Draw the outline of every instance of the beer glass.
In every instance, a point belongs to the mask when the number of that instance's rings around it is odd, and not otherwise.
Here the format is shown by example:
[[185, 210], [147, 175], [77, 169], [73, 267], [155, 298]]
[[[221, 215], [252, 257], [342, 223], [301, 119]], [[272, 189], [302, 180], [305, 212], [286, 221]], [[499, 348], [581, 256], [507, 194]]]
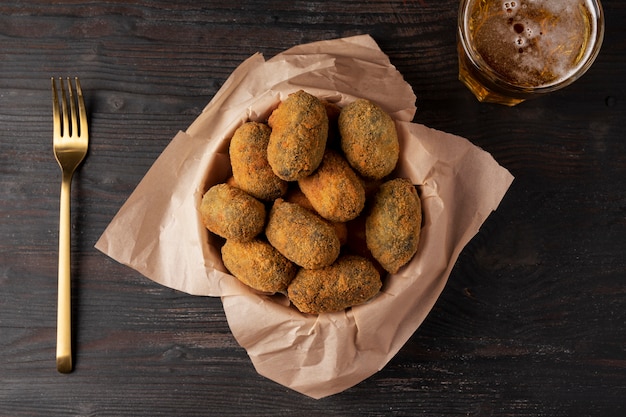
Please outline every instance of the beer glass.
[[574, 82], [588, 70], [598, 55], [604, 34], [604, 18], [600, 0], [461, 0], [458, 21], [459, 78], [481, 102], [491, 102], [513, 106], [527, 99], [560, 89]]

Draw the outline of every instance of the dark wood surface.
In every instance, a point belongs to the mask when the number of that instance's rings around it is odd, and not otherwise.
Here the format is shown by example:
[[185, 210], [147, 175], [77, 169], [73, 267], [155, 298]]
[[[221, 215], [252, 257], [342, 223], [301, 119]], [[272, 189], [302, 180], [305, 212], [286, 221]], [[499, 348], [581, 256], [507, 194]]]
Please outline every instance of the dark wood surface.
[[[458, 2], [450, 0], [346, 1], [128, 1], [84, 2], [2, 1], [0, 10], [0, 416], [241, 416], [245, 415], [306, 416], [407, 415], [458, 416], [626, 416], [626, 6], [622, 0], [603, 0], [607, 24], [604, 46], [596, 63], [580, 81], [560, 92], [513, 108], [478, 103], [457, 79], [455, 30]], [[158, 285], [101, 254], [93, 246], [105, 227], [176, 132], [187, 128], [239, 63], [257, 51], [268, 58], [298, 43], [370, 33], [418, 95], [416, 122], [463, 136], [490, 153], [517, 178], [502, 202], [461, 254], [444, 291], [426, 321], [384, 369], [346, 392], [315, 401], [259, 376], [229, 330], [219, 298], [193, 297]], [[60, 173], [51, 151], [51, 75], [77, 75], [81, 78], [90, 117], [91, 152], [73, 182], [73, 287], [75, 347], [75, 371], [67, 376], [55, 372], [57, 234]]]

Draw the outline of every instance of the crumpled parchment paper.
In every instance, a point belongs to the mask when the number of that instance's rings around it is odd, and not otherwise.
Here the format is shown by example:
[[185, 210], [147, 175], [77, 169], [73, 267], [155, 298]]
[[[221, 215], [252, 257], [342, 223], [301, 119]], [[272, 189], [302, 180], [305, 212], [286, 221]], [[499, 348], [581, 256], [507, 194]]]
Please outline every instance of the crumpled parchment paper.
[[[463, 138], [413, 123], [416, 98], [411, 88], [370, 36], [363, 35], [296, 46], [268, 60], [258, 53], [245, 60], [231, 75], [200, 115], [185, 132], [179, 132], [155, 162], [96, 243], [97, 249], [160, 284], [194, 295], [221, 297], [228, 323], [236, 340], [248, 353], [257, 371], [268, 378], [313, 398], [320, 398], [340, 392], [360, 382], [383, 368], [421, 324], [437, 300], [460, 253], [492, 211], [496, 209], [513, 180], [513, 176], [488, 154]], [[299, 313], [282, 295], [272, 296], [258, 295], [229, 274], [221, 262], [219, 241], [210, 235], [199, 219], [198, 207], [203, 193], [212, 185], [225, 181], [231, 174], [227, 146], [235, 129], [247, 120], [264, 121], [283, 98], [300, 89], [343, 106], [357, 98], [367, 98], [378, 104], [395, 119], [401, 143], [401, 155], [396, 176], [408, 177], [417, 185], [423, 206], [423, 226], [419, 249], [413, 260], [396, 274], [388, 276], [380, 293], [371, 302], [341, 312], [316, 316]]]

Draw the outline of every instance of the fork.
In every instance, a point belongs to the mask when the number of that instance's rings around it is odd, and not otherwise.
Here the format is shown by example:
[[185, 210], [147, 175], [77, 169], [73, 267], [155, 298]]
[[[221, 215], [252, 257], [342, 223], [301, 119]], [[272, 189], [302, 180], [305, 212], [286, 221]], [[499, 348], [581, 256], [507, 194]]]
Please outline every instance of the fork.
[[79, 79], [75, 76], [76, 95], [75, 99], [70, 78], [67, 77], [67, 95], [63, 80], [59, 77], [60, 89], [60, 96], [57, 88], [55, 78], [51, 78], [53, 98], [53, 145], [54, 155], [61, 169], [62, 175], [60, 198], [58, 281], [57, 340], [56, 362], [58, 371], [62, 373], [72, 372], [71, 301], [71, 289], [70, 256], [71, 249], [70, 226], [70, 193], [73, 174], [86, 155], [88, 147], [88, 130], [85, 106]]

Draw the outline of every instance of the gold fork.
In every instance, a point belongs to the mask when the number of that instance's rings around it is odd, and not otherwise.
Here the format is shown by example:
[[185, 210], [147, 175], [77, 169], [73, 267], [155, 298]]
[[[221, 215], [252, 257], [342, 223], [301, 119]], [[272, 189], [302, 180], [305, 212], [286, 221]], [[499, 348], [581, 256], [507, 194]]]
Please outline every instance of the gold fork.
[[73, 174], [86, 155], [88, 147], [88, 130], [85, 106], [79, 79], [75, 77], [76, 93], [76, 101], [69, 76], [67, 82], [67, 95], [64, 85], [63, 79], [59, 77], [60, 89], [60, 97], [57, 88], [55, 78], [51, 78], [53, 98], [53, 147], [55, 157], [61, 169], [62, 177], [60, 202], [58, 281], [57, 340], [56, 362], [58, 371], [64, 373], [72, 372], [71, 325], [71, 293], [70, 254], [71, 250], [70, 227], [70, 193]]

